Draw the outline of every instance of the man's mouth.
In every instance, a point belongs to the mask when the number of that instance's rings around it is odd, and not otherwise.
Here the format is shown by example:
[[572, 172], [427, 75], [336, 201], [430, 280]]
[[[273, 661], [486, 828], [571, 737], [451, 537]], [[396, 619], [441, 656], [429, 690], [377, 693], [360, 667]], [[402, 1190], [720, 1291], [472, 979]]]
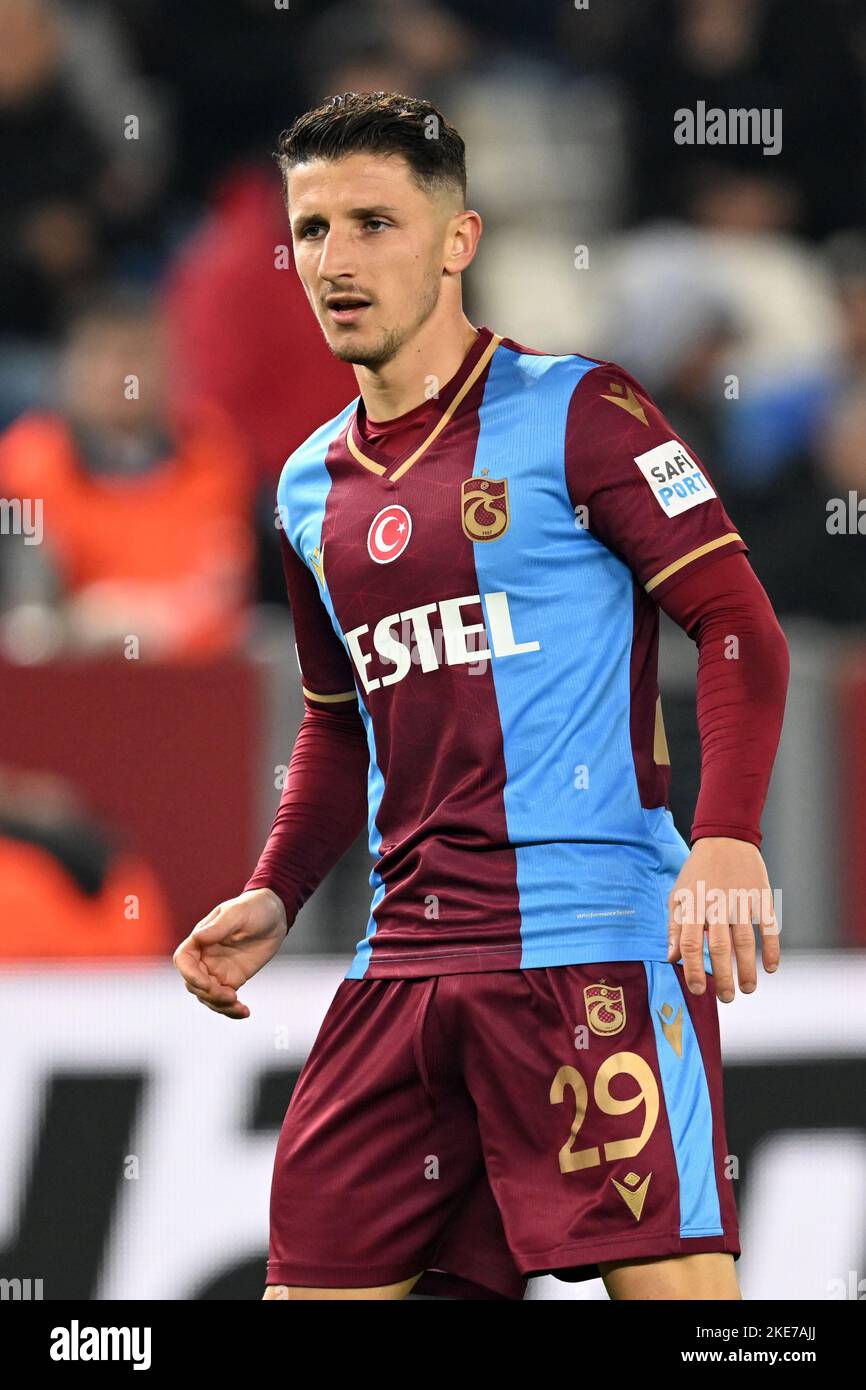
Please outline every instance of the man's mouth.
[[370, 307], [370, 302], [360, 296], [350, 295], [335, 295], [328, 299], [326, 306], [334, 322], [341, 324], [349, 324], [358, 321], [362, 316], [364, 311]]

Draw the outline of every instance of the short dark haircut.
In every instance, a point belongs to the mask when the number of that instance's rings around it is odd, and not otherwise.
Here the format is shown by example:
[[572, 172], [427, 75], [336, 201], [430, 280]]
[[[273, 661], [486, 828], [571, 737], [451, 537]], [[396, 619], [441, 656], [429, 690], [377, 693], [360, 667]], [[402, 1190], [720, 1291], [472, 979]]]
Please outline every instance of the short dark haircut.
[[317, 158], [335, 160], [359, 152], [400, 155], [406, 160], [417, 184], [431, 196], [449, 185], [466, 201], [465, 145], [458, 132], [430, 102], [397, 93], [348, 93], [331, 97], [319, 106], [300, 115], [280, 137], [275, 155], [282, 173], [284, 190], [287, 194], [289, 172], [297, 165]]

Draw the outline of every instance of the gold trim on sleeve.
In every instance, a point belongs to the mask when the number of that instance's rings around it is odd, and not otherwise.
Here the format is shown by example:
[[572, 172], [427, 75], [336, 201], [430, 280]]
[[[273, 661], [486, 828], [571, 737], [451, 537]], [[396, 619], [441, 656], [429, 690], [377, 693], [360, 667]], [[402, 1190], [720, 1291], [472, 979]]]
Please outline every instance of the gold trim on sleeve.
[[670, 766], [670, 756], [666, 737], [661, 700], [660, 694], [656, 702], [655, 710], [654, 747], [653, 753], [654, 761], [657, 765]]
[[719, 547], [734, 541], [742, 541], [738, 533], [732, 532], [709, 542], [693, 550], [669, 565], [650, 579], [644, 587], [648, 593], [664, 581], [693, 561]]
[[[502, 335], [493, 334], [490, 341], [473, 369], [430, 433], [409, 458], [404, 461], [391, 476], [391, 481], [398, 479], [422, 456], [447, 425], [458, 407], [489, 362], [502, 340]], [[350, 423], [346, 438], [348, 447], [354, 458], [371, 471], [381, 475], [386, 473], [387, 469], [362, 453], [354, 436], [354, 418]]]
[[350, 700], [355, 700], [357, 697], [356, 689], [349, 692], [334, 694], [318, 694], [309, 690], [309, 689], [302, 685], [303, 694], [314, 701], [326, 703], [344, 702]]

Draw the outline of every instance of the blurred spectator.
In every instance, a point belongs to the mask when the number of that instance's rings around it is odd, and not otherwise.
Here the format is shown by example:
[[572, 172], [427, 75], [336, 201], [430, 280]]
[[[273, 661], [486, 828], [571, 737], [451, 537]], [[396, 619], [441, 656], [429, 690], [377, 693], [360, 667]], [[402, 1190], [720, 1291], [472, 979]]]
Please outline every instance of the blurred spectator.
[[[53, 385], [54, 337], [80, 292], [98, 283], [109, 251], [121, 248], [124, 232], [135, 235], [135, 215], [141, 214], [159, 179], [159, 159], [154, 117], [144, 92], [122, 68], [120, 40], [93, 46], [103, 32], [94, 9], [85, 13], [79, 4], [60, 11], [48, 0], [0, 0], [0, 161], [5, 179], [0, 231], [0, 427], [25, 408], [47, 402]], [[123, 121], [126, 113], [148, 119], [145, 140], [125, 141]], [[123, 96], [135, 103], [123, 112]]]
[[68, 784], [50, 776], [0, 768], [0, 959], [165, 956], [173, 947], [174, 927], [163, 891], [149, 866], [85, 813]]
[[686, 438], [691, 437], [720, 484], [747, 489], [784, 476], [787, 466], [803, 452], [834, 391], [842, 355], [841, 327], [830, 279], [823, 261], [793, 237], [750, 230], [719, 229], [660, 221], [632, 231], [610, 246], [601, 292], [602, 308], [599, 338], [604, 354], [622, 362], [672, 412], [672, 422]]
[[598, 332], [604, 355], [624, 363], [650, 392], [677, 429], [705, 462], [721, 485], [721, 455], [725, 412], [724, 378], [742, 345], [746, 324], [728, 266], [719, 263], [706, 239], [689, 227], [657, 223], [611, 243], [603, 296], [603, 319]]
[[822, 620], [832, 625], [866, 629], [866, 454], [862, 445], [866, 432], [866, 377], [848, 389], [814, 435], [810, 450], [792, 461], [783, 481], [729, 499], [731, 512], [751, 548], [751, 561], [779, 615], [794, 615]]
[[97, 192], [106, 221], [105, 234], [112, 246], [135, 245], [140, 233], [151, 230], [151, 222], [159, 210], [169, 171], [172, 136], [170, 117], [171, 99], [159, 85], [136, 70], [136, 55], [114, 0], [54, 0], [63, 42], [63, 73], [67, 89], [74, 95], [85, 118], [108, 155], [108, 163]]
[[238, 161], [269, 148], [278, 130], [309, 103], [306, 70], [301, 58], [304, 37], [323, 9], [323, 0], [296, 0], [279, 5], [273, 0], [182, 0], [109, 0], [135, 55], [138, 68], [150, 84], [169, 94], [174, 131], [172, 192], [177, 203], [194, 215], [209, 196], [215, 182]]
[[[436, 0], [370, 0], [361, 8], [352, 0], [340, 0], [310, 27], [306, 55], [314, 101], [342, 91], [393, 91], [422, 95], [434, 101], [443, 93], [443, 83], [464, 71], [471, 57], [477, 53], [477, 37], [462, 18]], [[454, 122], [454, 110], [448, 110], [449, 119]]]
[[249, 459], [233, 427], [213, 405], [186, 401], [184, 411], [167, 412], [164, 403], [163, 334], [150, 303], [128, 293], [98, 300], [74, 321], [63, 352], [60, 409], [22, 416], [0, 441], [0, 490], [7, 499], [37, 499], [42, 508], [42, 543], [30, 544], [21, 536], [6, 538], [3, 644], [10, 659], [29, 660], [47, 657], [61, 644], [72, 650], [122, 650], [130, 637], [138, 639], [140, 655], [178, 660], [210, 657], [236, 648], [246, 632], [253, 556]]
[[0, 163], [3, 169], [4, 191], [0, 219], [0, 423], [5, 423], [38, 395], [43, 376], [50, 368], [50, 354], [40, 355], [74, 291], [94, 278], [99, 265], [99, 240], [94, 189], [108, 162], [92, 135], [80, 106], [64, 87], [61, 77], [61, 33], [53, 11], [43, 0], [0, 0]]
[[282, 603], [286, 593], [274, 520], [276, 482], [286, 458], [315, 429], [339, 412], [358, 392], [352, 367], [333, 358], [310, 307], [294, 266], [289, 225], [276, 166], [250, 165], [227, 174], [215, 192], [209, 214], [181, 249], [175, 265], [168, 272], [164, 297], [171, 369], [168, 380], [175, 409], [183, 409], [190, 400], [209, 399], [227, 413], [251, 454], [254, 474], [259, 600]]
[[[864, 77], [852, 35], [863, 19], [862, 8], [837, 1], [816, 5], [810, 0], [648, 0], [630, 8], [631, 23], [624, 27], [614, 62], [628, 90], [631, 108], [630, 151], [634, 217], [692, 215], [724, 173], [731, 177], [730, 187], [743, 180], [737, 199], [778, 229], [795, 229], [817, 238], [849, 224], [866, 213], [866, 153]], [[782, 149], [769, 156], [756, 144], [678, 145], [673, 140], [674, 112], [683, 108], [695, 111], [698, 103], [723, 110], [756, 108], [782, 112]]]
[[276, 166], [247, 165], [233, 169], [216, 189], [208, 216], [184, 244], [168, 273], [164, 290], [170, 366], [169, 387], [174, 405], [181, 409], [191, 400], [207, 398], [224, 408], [252, 453], [256, 479], [267, 484], [270, 501], [285, 458], [318, 426], [341, 410], [358, 392], [352, 368], [332, 357], [296, 272], [291, 252], [291, 235]]
[[866, 233], [850, 229], [830, 239], [827, 248], [829, 265], [834, 277], [841, 317], [843, 342], [848, 372], [866, 378]]

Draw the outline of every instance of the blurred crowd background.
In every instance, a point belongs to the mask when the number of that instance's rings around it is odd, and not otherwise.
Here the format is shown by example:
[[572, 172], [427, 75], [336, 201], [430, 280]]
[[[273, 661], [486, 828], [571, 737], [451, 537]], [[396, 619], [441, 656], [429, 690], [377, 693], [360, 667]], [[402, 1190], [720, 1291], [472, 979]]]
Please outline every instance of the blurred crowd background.
[[[532, 0], [50, 0], [0, 0], [0, 499], [20, 503], [20, 521], [0, 536], [0, 957], [165, 956], [217, 900], [241, 890], [268, 829], [302, 710], [273, 515], [275, 484], [288, 453], [357, 393], [352, 369], [331, 358], [295, 275], [273, 148], [296, 114], [336, 91], [394, 89], [433, 100], [468, 143], [469, 202], [485, 221], [481, 252], [464, 285], [469, 318], [540, 350], [616, 359], [642, 381], [709, 469], [790, 638], [793, 662], [791, 710], [765, 827], [768, 864], [789, 895], [785, 927], [798, 945], [863, 945], [861, 795], [866, 794], [866, 564], [855, 504], [866, 492], [866, 12], [863, 0]], [[305, 910], [286, 950], [350, 952], [367, 925], [369, 858], [360, 843]], [[687, 835], [699, 772], [691, 644], [666, 631], [662, 683], [673, 765], [675, 819]], [[782, 111], [782, 147], [676, 145], [674, 111], [701, 103]], [[828, 500], [846, 505], [846, 532], [828, 530]]]

